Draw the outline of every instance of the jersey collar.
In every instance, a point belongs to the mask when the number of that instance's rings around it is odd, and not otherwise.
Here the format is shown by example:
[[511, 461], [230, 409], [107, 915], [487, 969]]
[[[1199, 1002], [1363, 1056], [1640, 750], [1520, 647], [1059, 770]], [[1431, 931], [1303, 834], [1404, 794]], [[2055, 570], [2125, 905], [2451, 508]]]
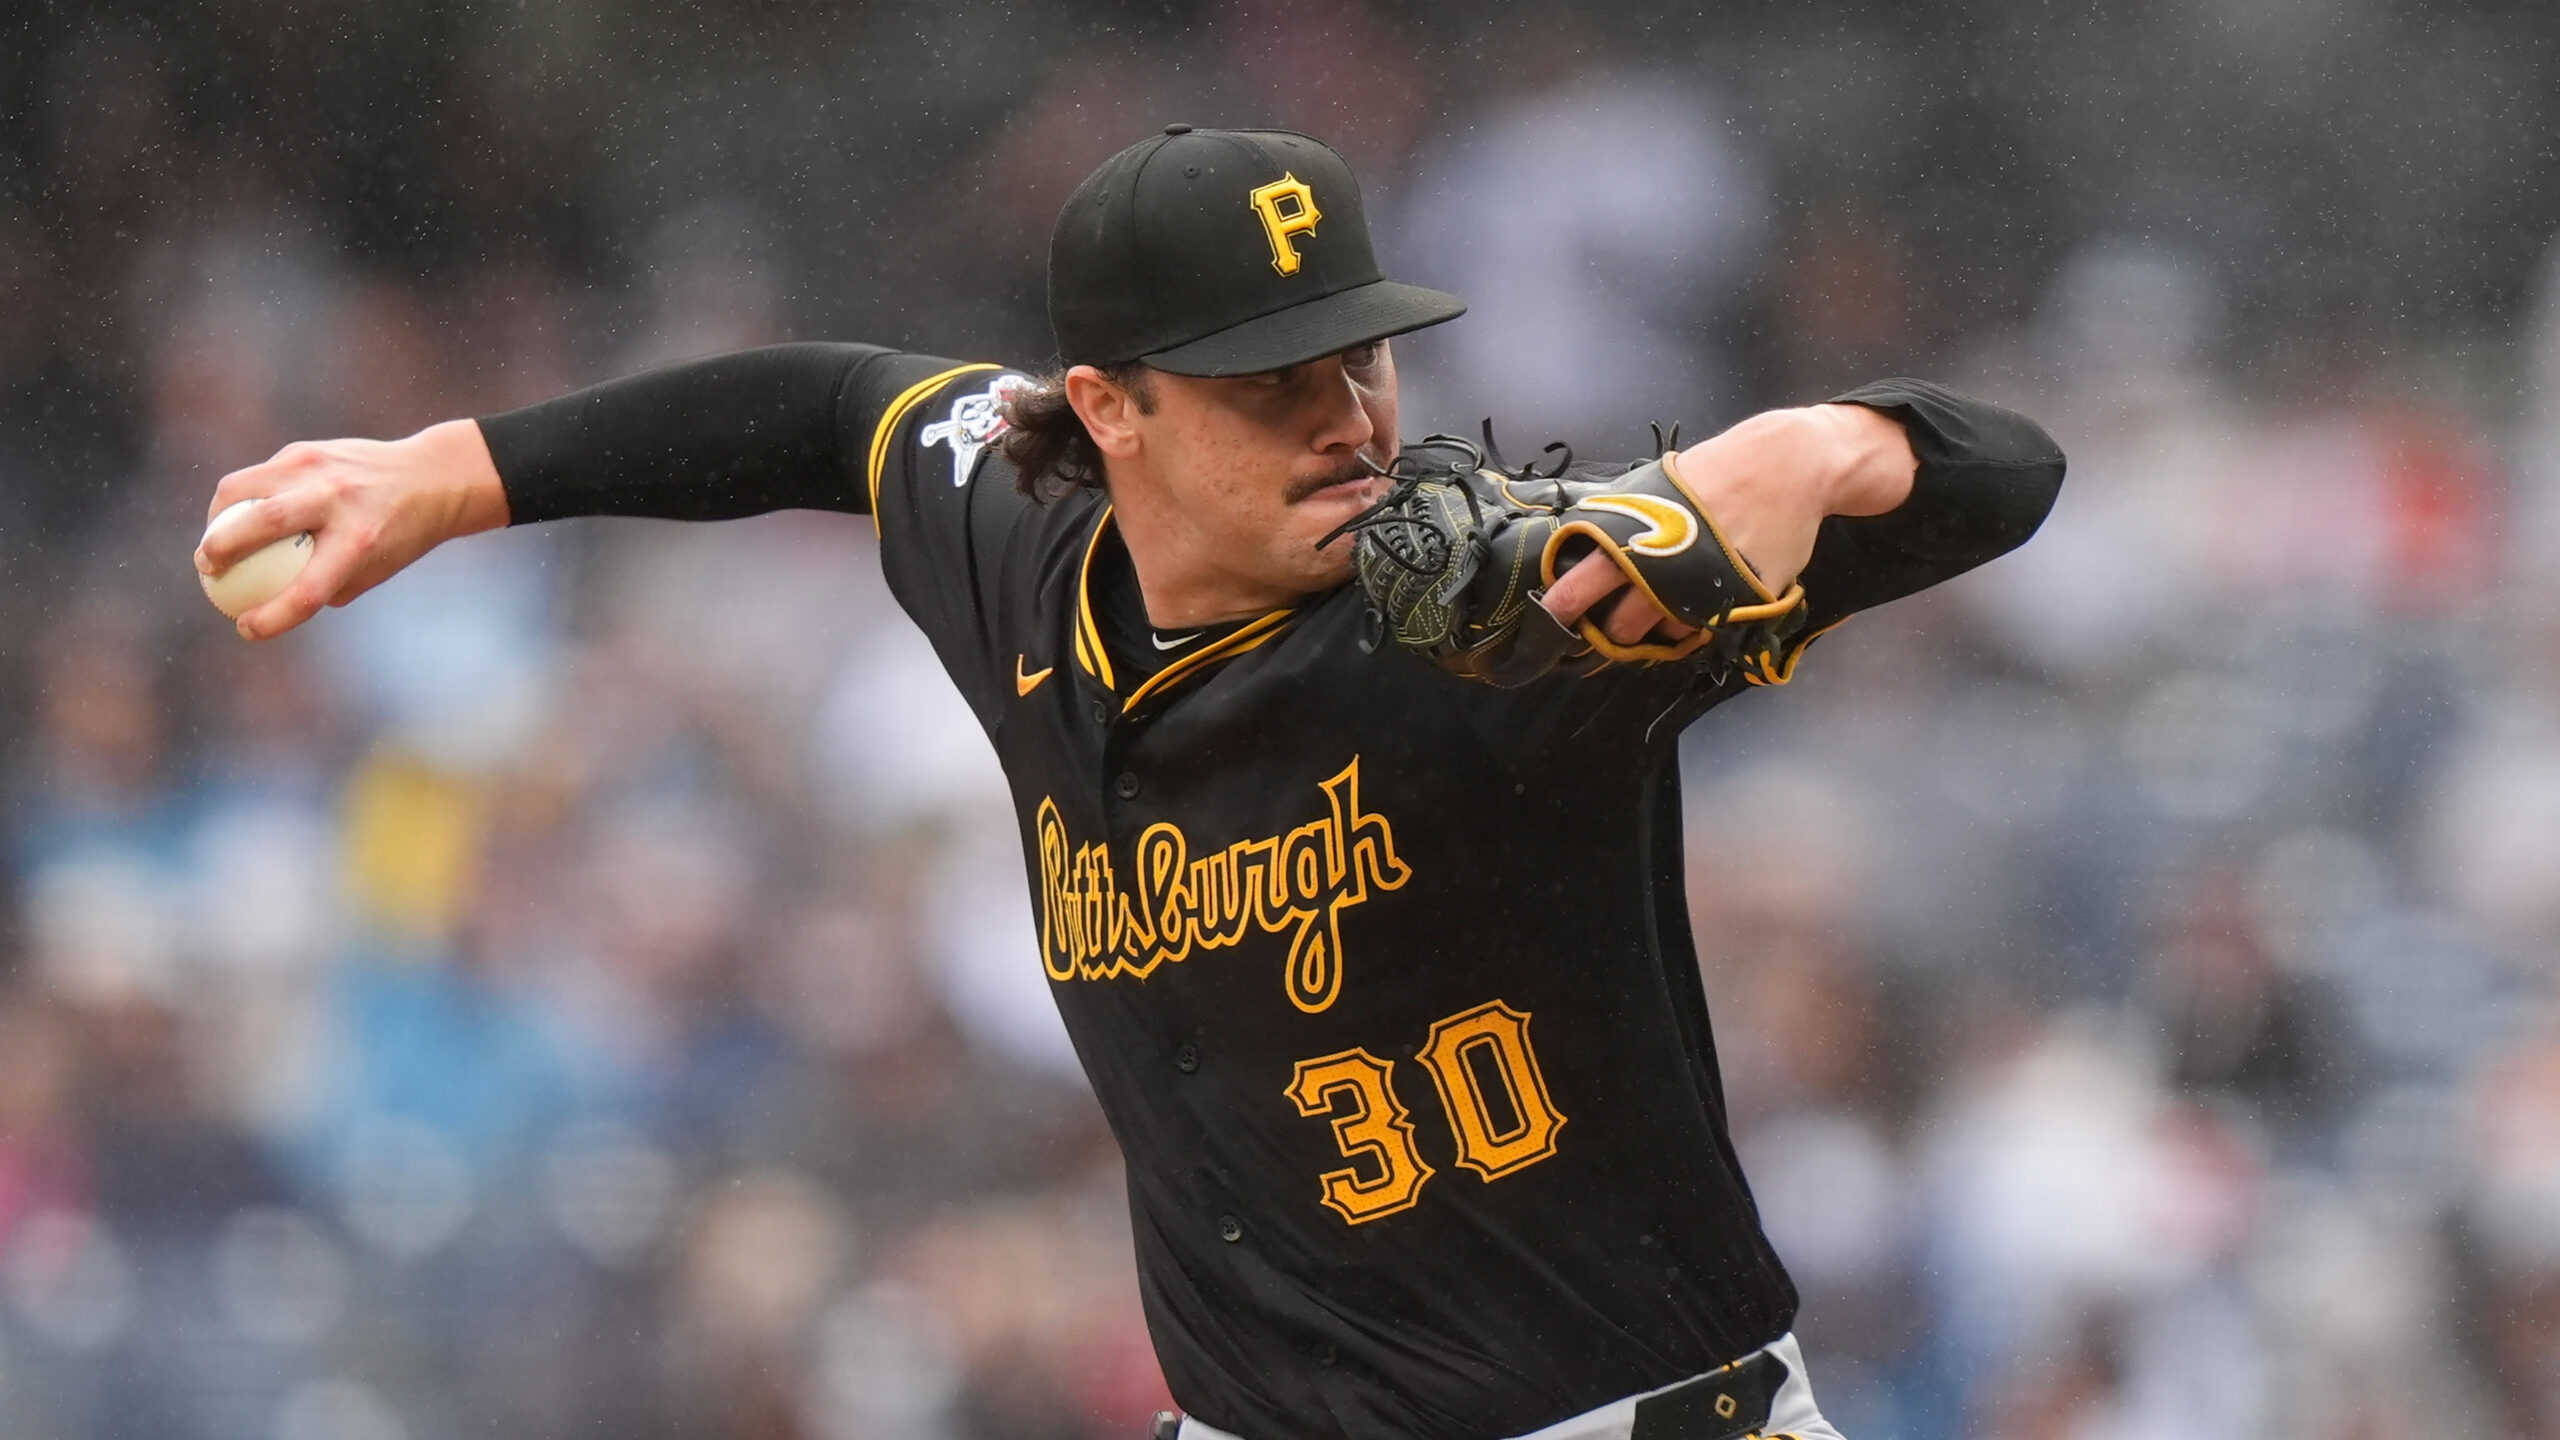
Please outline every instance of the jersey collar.
[[[1121, 701], [1121, 714], [1132, 712], [1142, 703], [1162, 695], [1220, 663], [1256, 649], [1283, 631], [1296, 613], [1294, 607], [1275, 610], [1164, 666], [1139, 684]], [[1079, 570], [1073, 648], [1078, 667], [1117, 697], [1121, 691], [1097, 615], [1093, 584], [1096, 557], [1113, 522], [1113, 507], [1104, 506], [1090, 538]]]
[[1106, 505], [1100, 513], [1080, 567], [1077, 586], [1078, 603], [1074, 641], [1075, 657], [1080, 668], [1100, 682], [1105, 689], [1117, 693], [1116, 678], [1103, 642], [1093, 603], [1092, 578], [1095, 557], [1113, 521], [1113, 508]]

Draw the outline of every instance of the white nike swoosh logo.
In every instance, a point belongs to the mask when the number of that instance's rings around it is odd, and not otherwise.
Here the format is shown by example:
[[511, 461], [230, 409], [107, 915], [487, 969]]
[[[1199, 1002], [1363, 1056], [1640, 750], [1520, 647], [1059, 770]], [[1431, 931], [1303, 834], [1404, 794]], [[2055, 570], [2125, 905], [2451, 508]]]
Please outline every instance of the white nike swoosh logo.
[[1159, 636], [1150, 635], [1151, 642], [1158, 650], [1172, 650], [1197, 639], [1202, 632], [1195, 631], [1169, 641]]

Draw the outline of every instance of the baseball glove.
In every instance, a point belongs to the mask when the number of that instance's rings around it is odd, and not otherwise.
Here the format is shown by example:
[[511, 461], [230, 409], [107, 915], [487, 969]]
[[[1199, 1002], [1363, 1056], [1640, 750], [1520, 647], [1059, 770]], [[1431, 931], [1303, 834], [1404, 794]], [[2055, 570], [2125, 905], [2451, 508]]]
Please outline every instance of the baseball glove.
[[[1681, 479], [1671, 450], [1614, 478], [1567, 477], [1570, 451], [1550, 445], [1551, 468], [1505, 469], [1485, 456], [1492, 449], [1489, 423], [1485, 451], [1460, 438], [1436, 434], [1406, 449], [1381, 474], [1395, 483], [1379, 503], [1320, 542], [1353, 533], [1357, 574], [1371, 606], [1371, 646], [1388, 637], [1452, 673], [1503, 687], [1521, 686], [1552, 672], [1587, 673], [1612, 663], [1700, 662], [1717, 684], [1738, 668], [1753, 684], [1783, 684], [1793, 673], [1806, 613], [1801, 586], [1774, 595], [1752, 572]], [[1594, 549], [1609, 556], [1638, 592], [1696, 633], [1674, 639], [1659, 631], [1627, 646], [1611, 640], [1593, 616], [1568, 629], [1538, 602], [1548, 586]]]

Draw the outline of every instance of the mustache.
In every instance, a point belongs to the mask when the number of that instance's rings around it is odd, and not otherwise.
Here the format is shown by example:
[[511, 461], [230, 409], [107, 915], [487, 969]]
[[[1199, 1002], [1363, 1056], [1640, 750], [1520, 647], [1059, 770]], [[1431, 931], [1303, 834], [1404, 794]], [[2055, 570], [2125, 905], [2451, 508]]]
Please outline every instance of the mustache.
[[1298, 503], [1331, 486], [1357, 480], [1384, 476], [1386, 472], [1380, 463], [1363, 450], [1316, 475], [1292, 481], [1284, 493], [1285, 502]]

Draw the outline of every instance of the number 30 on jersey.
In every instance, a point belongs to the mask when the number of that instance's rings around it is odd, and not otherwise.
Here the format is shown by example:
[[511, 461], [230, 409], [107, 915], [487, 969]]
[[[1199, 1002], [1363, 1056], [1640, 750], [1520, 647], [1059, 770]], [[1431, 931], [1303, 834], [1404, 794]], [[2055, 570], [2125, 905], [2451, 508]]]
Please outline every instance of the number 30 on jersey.
[[[1567, 1118], [1555, 1109], [1528, 1040], [1529, 1014], [1496, 1000], [1436, 1022], [1417, 1058], [1432, 1078], [1457, 1144], [1456, 1163], [1492, 1182], [1554, 1154], [1556, 1136]], [[1299, 1062], [1286, 1094], [1304, 1117], [1330, 1116], [1338, 1147], [1354, 1165], [1321, 1174], [1322, 1202], [1353, 1225], [1409, 1209], [1435, 1170], [1416, 1150], [1410, 1114], [1393, 1093], [1393, 1062], [1356, 1048]]]

